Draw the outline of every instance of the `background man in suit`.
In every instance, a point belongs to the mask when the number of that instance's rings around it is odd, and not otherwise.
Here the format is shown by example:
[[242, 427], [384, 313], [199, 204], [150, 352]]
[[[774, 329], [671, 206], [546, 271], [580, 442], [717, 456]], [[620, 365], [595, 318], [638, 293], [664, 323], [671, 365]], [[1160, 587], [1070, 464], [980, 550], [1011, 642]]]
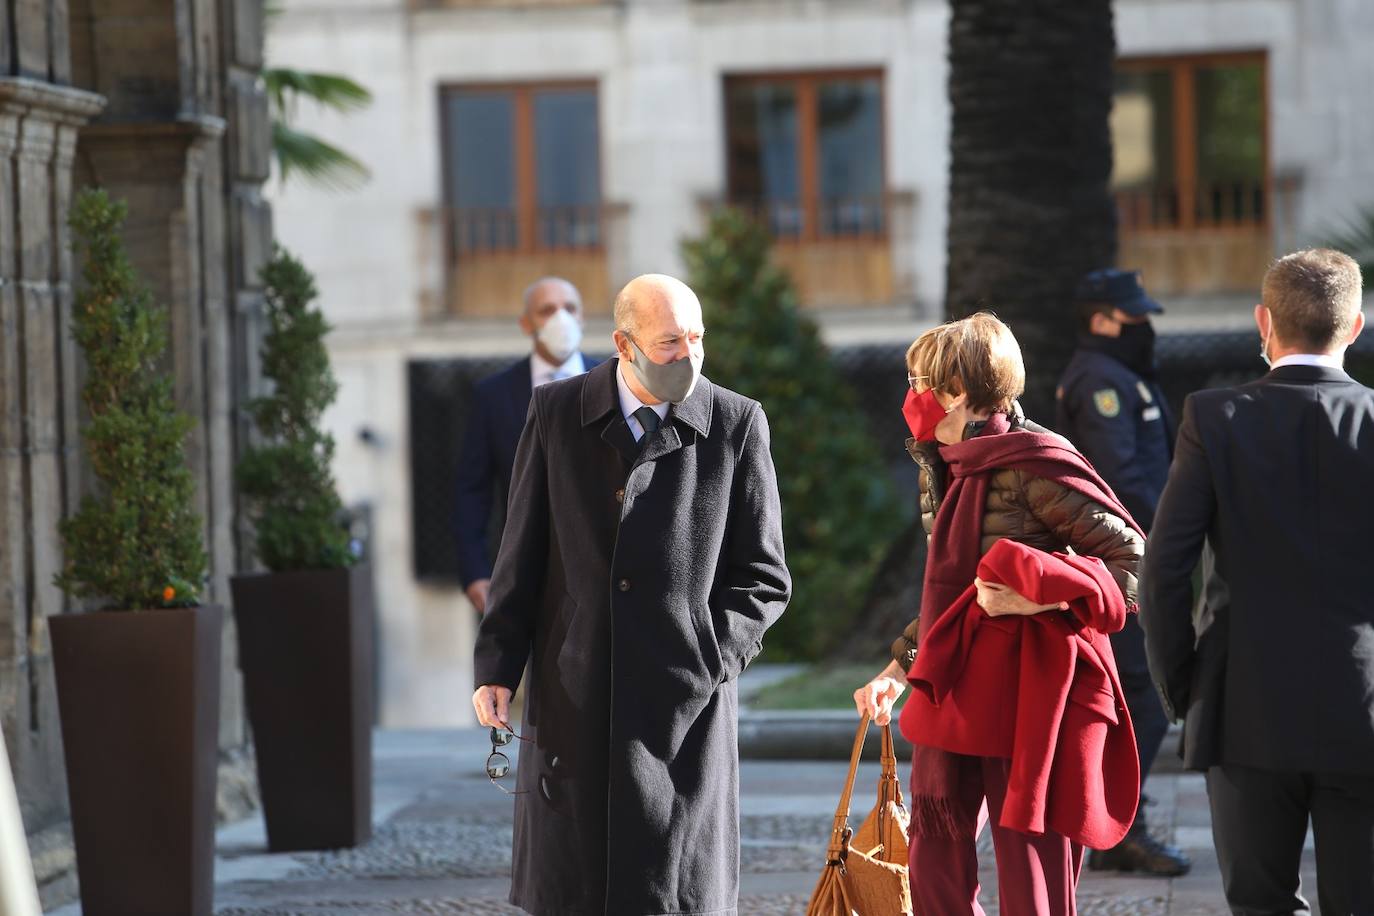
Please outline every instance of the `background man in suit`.
[[510, 512], [475, 650], [475, 710], [483, 725], [507, 726], [512, 693], [529, 667], [515, 806], [512, 902], [535, 914], [733, 914], [737, 908], [739, 851], [736, 677], [760, 650], [764, 631], [781, 615], [790, 595], [768, 425], [761, 405], [700, 377], [704, 331], [699, 301], [685, 283], [652, 274], [630, 282], [615, 301], [617, 358], [573, 379], [536, 389], [515, 464]]
[[463, 442], [457, 478], [455, 525], [459, 554], [459, 572], [466, 594], [479, 614], [484, 612], [487, 602], [493, 552], [488, 535], [494, 505], [504, 508], [509, 489], [516, 446], [523, 427], [533, 389], [548, 382], [578, 375], [587, 370], [586, 361], [579, 350], [584, 318], [580, 293], [568, 280], [548, 276], [530, 285], [523, 294], [524, 309], [518, 322], [523, 332], [532, 338], [532, 353], [504, 370], [479, 381], [475, 387], [472, 407]]
[[[1154, 330], [1149, 317], [1164, 310], [1146, 294], [1140, 272], [1109, 268], [1092, 271], [1080, 283], [1074, 296], [1081, 316], [1078, 345], [1056, 391], [1056, 431], [1070, 439], [1109, 484], [1147, 535], [1168, 473], [1175, 431], [1163, 394], [1155, 380]], [[1135, 615], [1128, 615], [1124, 628], [1109, 635], [1135, 732], [1143, 787], [1169, 725], [1148, 669], [1142, 632]], [[1182, 852], [1149, 834], [1143, 806], [1127, 836], [1112, 850], [1093, 850], [1087, 860], [1090, 869], [1132, 871], [1165, 876], [1183, 875], [1191, 866]]]
[[[1266, 274], [1255, 316], [1270, 374], [1237, 388], [1196, 392], [1186, 400], [1172, 468], [1147, 545], [1140, 617], [1145, 629], [1150, 666], [1170, 714], [1185, 713], [1184, 764], [1206, 770], [1215, 843], [1228, 901], [1236, 914], [1308, 913], [1300, 892], [1299, 867], [1309, 817], [1315, 834], [1319, 900], [1323, 914], [1374, 913], [1374, 594], [1369, 575], [1374, 528], [1374, 393], [1342, 371], [1344, 352], [1362, 330], [1360, 270], [1351, 258], [1331, 250], [1307, 250], [1283, 257]], [[1191, 577], [1205, 543], [1210, 550], [1202, 620], [1194, 623]]]

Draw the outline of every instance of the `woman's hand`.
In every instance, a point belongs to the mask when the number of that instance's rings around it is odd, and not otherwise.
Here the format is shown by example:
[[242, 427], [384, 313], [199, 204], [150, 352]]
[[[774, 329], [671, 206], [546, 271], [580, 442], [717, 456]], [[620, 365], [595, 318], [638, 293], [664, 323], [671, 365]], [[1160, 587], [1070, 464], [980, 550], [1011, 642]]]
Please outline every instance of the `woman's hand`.
[[875, 678], [854, 692], [854, 699], [859, 715], [868, 714], [876, 725], [882, 726], [890, 723], [894, 704], [905, 690], [906, 686], [903, 672], [896, 662], [893, 662]]
[[1045, 605], [1036, 604], [1005, 585], [985, 581], [980, 578], [975, 578], [978, 605], [990, 616], [1020, 615], [1028, 616], [1051, 610], [1068, 610], [1067, 602]]

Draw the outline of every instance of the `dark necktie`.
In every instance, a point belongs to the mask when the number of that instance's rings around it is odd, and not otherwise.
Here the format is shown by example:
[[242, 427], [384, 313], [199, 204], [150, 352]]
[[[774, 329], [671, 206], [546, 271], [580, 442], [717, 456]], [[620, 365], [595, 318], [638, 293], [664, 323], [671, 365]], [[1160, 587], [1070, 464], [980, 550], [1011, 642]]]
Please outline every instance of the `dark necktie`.
[[645, 405], [635, 410], [633, 415], [643, 429], [644, 433], [640, 440], [641, 445], [660, 427], [660, 419], [656, 411]]

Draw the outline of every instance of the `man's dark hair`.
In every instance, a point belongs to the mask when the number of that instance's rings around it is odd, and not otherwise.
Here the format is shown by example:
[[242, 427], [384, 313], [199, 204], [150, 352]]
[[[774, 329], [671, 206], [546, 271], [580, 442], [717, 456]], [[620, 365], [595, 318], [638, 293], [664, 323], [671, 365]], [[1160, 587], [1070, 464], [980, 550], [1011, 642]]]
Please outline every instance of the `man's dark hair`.
[[1086, 333], [1091, 332], [1091, 324], [1093, 316], [1099, 314], [1111, 317], [1115, 306], [1109, 302], [1096, 301], [1098, 302], [1078, 302], [1077, 307], [1080, 330]]
[[1362, 304], [1362, 284], [1360, 268], [1350, 256], [1331, 249], [1307, 249], [1292, 253], [1274, 262], [1264, 276], [1261, 302], [1272, 314], [1275, 335], [1285, 344], [1313, 351], [1323, 351], [1343, 341], [1351, 332]]

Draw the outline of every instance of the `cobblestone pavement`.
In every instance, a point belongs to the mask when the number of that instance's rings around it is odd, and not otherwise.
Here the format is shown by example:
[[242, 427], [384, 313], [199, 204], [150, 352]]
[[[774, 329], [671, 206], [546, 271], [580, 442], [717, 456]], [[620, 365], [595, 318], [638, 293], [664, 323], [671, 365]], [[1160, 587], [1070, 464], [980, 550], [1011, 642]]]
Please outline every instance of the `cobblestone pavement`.
[[[379, 732], [376, 739], [374, 837], [361, 848], [328, 852], [268, 855], [260, 817], [224, 828], [218, 833], [216, 916], [352, 916], [356, 914], [521, 914], [505, 901], [509, 886], [512, 800], [488, 784], [480, 768], [488, 751], [484, 732], [474, 729], [442, 732]], [[846, 762], [744, 762], [741, 771], [741, 916], [802, 916], [818, 874]], [[1157, 833], [1184, 847], [1196, 862], [1192, 874], [1174, 880], [1084, 872], [1078, 895], [1083, 916], [1225, 916], [1200, 775], [1156, 772], [1147, 788], [1157, 801], [1146, 812]], [[992, 851], [986, 832], [979, 846], [984, 880], [983, 903], [990, 916], [998, 913]], [[855, 824], [872, 804], [878, 766], [874, 762], [861, 769], [853, 807]], [[67, 906], [53, 916], [79, 916], [79, 907]], [[1310, 849], [1304, 886], [1312, 888]]]

